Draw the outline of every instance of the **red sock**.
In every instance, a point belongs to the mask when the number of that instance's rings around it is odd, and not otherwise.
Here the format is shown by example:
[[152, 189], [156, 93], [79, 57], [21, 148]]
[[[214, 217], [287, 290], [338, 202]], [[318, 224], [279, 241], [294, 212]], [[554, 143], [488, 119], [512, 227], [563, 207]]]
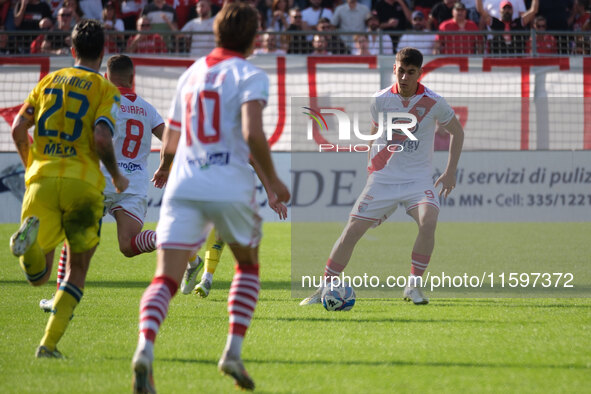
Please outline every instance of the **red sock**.
[[156, 235], [155, 231], [151, 230], [144, 230], [135, 236], [131, 241], [131, 246], [136, 255], [138, 254], [151, 252], [156, 249]]
[[63, 281], [65, 277], [65, 270], [67, 258], [67, 246], [65, 242], [61, 250], [57, 273], [57, 290], [55, 291], [59, 290], [60, 286]]
[[236, 335], [244, 337], [252, 319], [257, 302], [260, 288], [259, 275], [259, 264], [249, 265], [244, 264], [235, 266], [235, 274], [232, 281], [228, 299], [228, 308], [230, 325], [229, 330], [229, 335]]
[[146, 339], [153, 343], [159, 330], [160, 325], [166, 317], [170, 300], [175, 294], [178, 288], [178, 284], [172, 279], [166, 276], [159, 276], [154, 278], [144, 293], [140, 303], [140, 320], [139, 329]]
[[431, 255], [424, 255], [412, 252], [411, 259], [411, 275], [422, 276], [427, 268], [430, 260]]
[[338, 263], [329, 258], [325, 267], [324, 276], [325, 277], [340, 276], [340, 275], [344, 270], [346, 266]]

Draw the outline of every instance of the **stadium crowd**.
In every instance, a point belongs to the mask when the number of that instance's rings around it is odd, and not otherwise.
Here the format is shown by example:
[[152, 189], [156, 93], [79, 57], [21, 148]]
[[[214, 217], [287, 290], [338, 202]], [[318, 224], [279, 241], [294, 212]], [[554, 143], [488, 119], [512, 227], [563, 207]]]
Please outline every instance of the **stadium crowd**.
[[[256, 54], [344, 54], [365, 55], [390, 54], [405, 46], [418, 47], [424, 55], [443, 54], [528, 54], [534, 52], [541, 54], [590, 54], [591, 50], [589, 35], [582, 33], [591, 31], [590, 0], [464, 0], [460, 2], [453, 0], [247, 0], [259, 13], [259, 33]], [[65, 54], [69, 52], [68, 33], [81, 18], [92, 18], [102, 21], [107, 32], [106, 53], [187, 53], [196, 57], [209, 53], [215, 46], [212, 31], [213, 19], [225, 0], [0, 0], [0, 33], [0, 54]], [[478, 31], [490, 33], [465, 33]]]

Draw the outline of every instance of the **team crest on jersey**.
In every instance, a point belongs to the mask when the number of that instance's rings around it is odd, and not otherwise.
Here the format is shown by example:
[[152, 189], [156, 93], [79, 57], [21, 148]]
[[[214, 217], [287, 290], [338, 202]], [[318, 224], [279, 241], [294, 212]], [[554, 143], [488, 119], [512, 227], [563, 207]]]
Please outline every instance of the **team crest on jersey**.
[[417, 114], [421, 117], [423, 117], [426, 111], [426, 108], [424, 107], [416, 107]]

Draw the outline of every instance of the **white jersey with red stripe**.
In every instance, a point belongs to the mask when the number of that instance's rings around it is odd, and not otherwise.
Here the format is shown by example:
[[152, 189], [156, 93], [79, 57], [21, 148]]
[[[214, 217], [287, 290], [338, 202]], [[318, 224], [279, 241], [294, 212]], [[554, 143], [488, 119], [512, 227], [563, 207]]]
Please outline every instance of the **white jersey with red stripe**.
[[180, 78], [167, 121], [169, 127], [173, 130], [180, 130], [181, 134], [172, 168], [163, 198], [176, 198], [200, 201], [229, 201], [249, 203], [254, 196], [255, 184], [255, 176], [249, 164], [249, 148], [243, 136], [241, 110], [242, 104], [251, 101], [260, 101], [265, 105], [268, 99], [268, 77], [264, 72], [247, 61], [238, 53], [217, 47], [207, 56], [196, 61]]
[[[405, 100], [399, 93], [397, 83], [374, 94], [371, 106], [371, 112], [372, 124], [377, 128], [381, 118], [384, 125], [384, 130], [381, 136], [376, 139], [372, 146], [368, 168], [369, 175], [368, 183], [373, 181], [381, 183], [398, 184], [431, 179], [433, 173], [432, 162], [436, 124], [446, 125], [454, 117], [454, 111], [443, 98], [421, 84], [419, 84], [415, 95]], [[406, 135], [393, 133], [393, 138], [389, 142], [387, 137], [386, 116], [387, 112], [404, 112], [413, 114], [417, 119], [417, 125], [411, 131], [417, 139], [416, 141], [409, 139]], [[401, 152], [399, 147], [388, 146], [392, 144], [399, 144], [404, 148]], [[396, 123], [407, 123], [410, 121], [405, 119]]]
[[[121, 97], [120, 109], [117, 116], [115, 131], [113, 138], [113, 144], [115, 155], [120, 172], [129, 179], [129, 185], [124, 193], [131, 194], [147, 195], [148, 187], [151, 176], [148, 172], [148, 157], [151, 150], [152, 130], [165, 122], [154, 107], [130, 89], [120, 87]], [[101, 162], [101, 168], [107, 180], [105, 189], [105, 193], [115, 193], [116, 191], [111, 181], [111, 176]]]

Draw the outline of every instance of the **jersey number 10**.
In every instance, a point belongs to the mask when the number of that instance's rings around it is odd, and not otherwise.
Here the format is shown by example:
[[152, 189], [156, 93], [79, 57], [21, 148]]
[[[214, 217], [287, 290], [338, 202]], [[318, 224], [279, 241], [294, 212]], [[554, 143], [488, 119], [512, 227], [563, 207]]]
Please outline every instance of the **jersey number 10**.
[[[199, 141], [204, 144], [215, 143], [220, 140], [220, 99], [219, 94], [215, 91], [201, 90], [199, 94], [197, 102], [197, 108], [198, 114], [196, 135]], [[192, 104], [193, 98], [193, 91], [185, 96], [186, 108], [186, 116], [185, 121], [187, 129], [186, 132], [186, 142], [187, 146], [191, 146], [193, 132], [191, 119], [193, 115], [194, 107]], [[208, 108], [206, 104], [206, 100], [210, 100], [212, 104], [213, 113], [208, 113], [207, 117], [211, 122], [211, 124], [214, 134], [206, 135], [204, 126], [205, 112]]]

